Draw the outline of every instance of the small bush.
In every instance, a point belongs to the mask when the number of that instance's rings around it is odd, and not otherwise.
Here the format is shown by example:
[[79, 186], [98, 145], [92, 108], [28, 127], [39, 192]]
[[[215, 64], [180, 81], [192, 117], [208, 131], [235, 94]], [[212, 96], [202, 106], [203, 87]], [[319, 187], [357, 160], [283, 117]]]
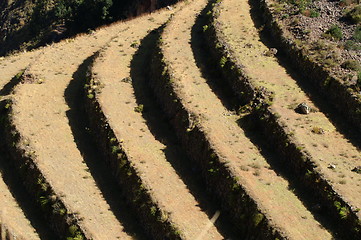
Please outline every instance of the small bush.
[[361, 70], [361, 67], [359, 62], [355, 60], [346, 60], [345, 62], [341, 64], [341, 67], [347, 69], [356, 71]]
[[325, 36], [328, 36], [336, 40], [341, 40], [343, 36], [343, 34], [341, 29], [338, 25], [334, 24], [336, 25], [332, 25], [325, 33]]
[[358, 5], [356, 6], [352, 9], [346, 13], [346, 18], [347, 18], [352, 21], [352, 22], [356, 24], [361, 23], [361, 5]]
[[309, 17], [313, 18], [321, 16], [320, 15], [320, 14], [317, 10], [313, 9], [307, 9], [308, 10], [304, 10], [302, 13], [303, 15]]
[[310, 17], [313, 18], [321, 16], [320, 15], [320, 14], [317, 10], [311, 9], [310, 13]]

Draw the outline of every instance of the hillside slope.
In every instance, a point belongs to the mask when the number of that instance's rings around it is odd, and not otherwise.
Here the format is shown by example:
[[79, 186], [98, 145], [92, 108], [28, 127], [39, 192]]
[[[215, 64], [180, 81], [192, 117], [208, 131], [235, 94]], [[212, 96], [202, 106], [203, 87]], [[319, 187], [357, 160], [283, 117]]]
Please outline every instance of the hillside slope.
[[[308, 79], [302, 77], [302, 70], [285, 62], [285, 57], [293, 56], [292, 50], [283, 52], [273, 47], [282, 36], [271, 36], [262, 31], [269, 26], [260, 24], [259, 18], [269, 17], [273, 22], [277, 16], [266, 14], [271, 8], [261, 0], [185, 0], [166, 8], [106, 26], [46, 46], [0, 58], [0, 187], [2, 191], [0, 206], [0, 239], [18, 238], [83, 240], [124, 239], [190, 240], [217, 239], [291, 240], [308, 239], [344, 239], [357, 240], [361, 238], [360, 205], [361, 165], [360, 136], [348, 134], [344, 126], [334, 121], [335, 117], [342, 120], [347, 117], [336, 110], [336, 104], [307, 83]], [[162, 2], [147, 1], [134, 14], [156, 7]], [[8, 5], [2, 2], [1, 7], [10, 8], [25, 1], [15, 1]], [[341, 87], [332, 91], [344, 91]]]

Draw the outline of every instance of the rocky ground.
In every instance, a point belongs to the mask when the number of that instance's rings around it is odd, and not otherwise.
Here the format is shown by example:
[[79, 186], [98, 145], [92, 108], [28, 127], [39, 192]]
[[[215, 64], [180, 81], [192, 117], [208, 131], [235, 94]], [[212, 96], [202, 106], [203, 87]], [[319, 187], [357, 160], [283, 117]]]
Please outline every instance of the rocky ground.
[[[360, 5], [354, 0], [344, 0], [340, 1], [324, 0], [309, 1], [300, 0], [296, 1], [279, 1], [278, 11], [285, 23], [291, 31], [296, 39], [302, 42], [302, 44], [310, 46], [310, 50], [318, 50], [321, 55], [322, 60], [339, 76], [348, 84], [353, 85], [357, 83], [357, 76], [360, 72], [361, 54], [361, 34], [359, 17], [360, 13], [354, 12], [356, 8], [360, 10]], [[351, 15], [356, 16], [357, 20], [352, 20]], [[354, 14], [349, 14], [350, 11]], [[329, 30], [333, 27], [334, 30]]]

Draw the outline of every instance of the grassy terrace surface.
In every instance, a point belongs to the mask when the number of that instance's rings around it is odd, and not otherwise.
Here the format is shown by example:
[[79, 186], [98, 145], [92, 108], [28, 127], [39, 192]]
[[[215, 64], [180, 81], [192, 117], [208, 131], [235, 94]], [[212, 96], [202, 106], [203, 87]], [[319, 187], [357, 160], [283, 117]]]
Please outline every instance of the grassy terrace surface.
[[[217, 8], [219, 15], [217, 22], [222, 35], [239, 63], [243, 65], [243, 69], [247, 76], [249, 76], [252, 84], [256, 87], [264, 87], [268, 90], [274, 92], [274, 99], [270, 109], [273, 114], [278, 117], [283, 127], [288, 134], [293, 137], [302, 152], [308, 154], [311, 158], [316, 168], [315, 169], [322, 177], [326, 179], [335, 191], [354, 209], [359, 209], [361, 206], [361, 186], [361, 175], [351, 171], [351, 170], [359, 165], [360, 156], [360, 152], [345, 136], [340, 133], [323, 112], [319, 111], [308, 96], [302, 89], [297, 82], [278, 62], [276, 58], [267, 54], [269, 50], [261, 41], [258, 32], [250, 16], [250, 7], [248, 1], [223, 0]], [[295, 107], [301, 102], [305, 102], [314, 110], [308, 115], [299, 114], [294, 111]], [[358, 219], [360, 219], [361, 212], [357, 212]]]
[[[252, 218], [254, 226], [249, 228], [245, 234], [258, 235], [250, 229], [260, 226], [266, 226], [259, 235], [262, 238], [268, 235], [267, 239], [272, 236], [294, 239], [331, 239], [331, 235], [324, 229], [320, 225], [297, 197], [288, 188], [288, 182], [275, 173], [257, 148], [246, 136], [236, 123], [237, 117], [228, 112], [221, 102], [213, 92], [202, 75], [195, 62], [191, 46], [191, 30], [197, 16], [206, 5], [207, 0], [191, 1], [187, 7], [177, 13], [164, 30], [160, 44], [161, 57], [158, 64], [164, 67], [162, 75], [164, 79], [154, 79], [152, 84], [166, 112], [172, 115], [172, 122], [177, 124], [178, 134], [182, 139], [189, 151], [197, 149], [198, 153], [192, 152], [194, 159], [200, 158], [204, 152], [210, 151], [206, 146], [210, 146], [213, 152], [207, 161], [210, 169], [203, 169], [203, 173], [209, 179], [221, 172], [218, 183], [210, 187], [224, 200], [233, 193], [229, 188], [238, 189], [245, 191], [238, 196], [240, 201], [245, 196], [251, 199], [249, 209], [255, 205], [257, 209], [250, 217], [244, 210], [243, 220], [241, 214], [235, 217], [240, 228]], [[197, 142], [198, 146], [187, 145], [187, 140], [195, 136], [196, 132], [201, 132], [208, 143]], [[218, 189], [223, 182], [231, 178], [235, 179], [233, 186], [224, 184], [223, 189]], [[188, 115], [188, 119], [177, 119], [185, 110]], [[184, 121], [189, 123], [188, 129], [179, 129], [184, 125]], [[237, 213], [238, 209], [227, 209]], [[182, 109], [177, 113], [175, 109]], [[223, 172], [222, 168], [228, 169]], [[221, 166], [219, 170], [216, 166]], [[241, 206], [231, 206], [237, 208]]]
[[[148, 111], [148, 108], [142, 109], [142, 105], [138, 105], [132, 84], [136, 80], [130, 78], [130, 67], [132, 58], [138, 47], [139, 42], [153, 29], [158, 27], [167, 20], [168, 16], [163, 14], [162, 18], [150, 15], [148, 20], [143, 21], [131, 27], [133, 34], [128, 36], [122, 36], [113, 40], [105, 50], [100, 53], [100, 57], [96, 59], [92, 70], [93, 80], [100, 88], [100, 93], [95, 95], [102, 111], [122, 148], [130, 164], [138, 176], [142, 184], [142, 188], [147, 191], [154, 205], [148, 207], [153, 209], [155, 216], [157, 211], [162, 212], [163, 224], [171, 224], [179, 235], [180, 239], [224, 239], [211, 221], [210, 217], [199, 207], [197, 201], [171, 164], [173, 162], [182, 161], [181, 155], [159, 141], [155, 138], [142, 115], [142, 111]], [[149, 226], [158, 220], [154, 218], [152, 223], [148, 223]], [[161, 239], [165, 236], [155, 236], [155, 238]], [[140, 49], [150, 47], [141, 45]], [[201, 238], [202, 231], [206, 231]], [[149, 34], [155, 35], [154, 31]]]
[[[39, 170], [41, 178], [32, 180], [42, 182], [49, 185], [54, 195], [50, 196], [45, 196], [43, 205], [55, 197], [64, 205], [65, 209], [57, 209], [60, 214], [71, 216], [72, 221], [69, 231], [73, 237], [84, 235], [86, 239], [132, 239], [131, 235], [125, 232], [123, 227], [112, 211], [103, 196], [89, 170], [84, 157], [77, 146], [79, 139], [74, 139], [73, 129], [69, 124], [69, 104], [73, 101], [77, 101], [71, 91], [65, 91], [73, 79], [73, 75], [82, 63], [96, 51], [118, 34], [132, 34], [128, 30], [128, 22], [112, 25], [106, 29], [102, 29], [91, 35], [80, 36], [75, 40], [68, 40], [45, 49], [43, 54], [27, 69], [22, 83], [15, 88], [10, 117], [11, 123], [20, 136], [18, 148], [27, 153], [28, 160]], [[63, 236], [68, 233], [60, 232]]]

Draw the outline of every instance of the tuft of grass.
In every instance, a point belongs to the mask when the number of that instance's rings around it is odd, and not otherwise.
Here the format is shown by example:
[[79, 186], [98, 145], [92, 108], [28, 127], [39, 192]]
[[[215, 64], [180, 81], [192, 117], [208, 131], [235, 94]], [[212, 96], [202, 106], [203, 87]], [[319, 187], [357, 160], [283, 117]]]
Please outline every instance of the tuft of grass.
[[311, 131], [316, 134], [324, 134], [324, 130], [320, 127], [314, 126], [316, 127], [313, 127]]
[[358, 6], [353, 7], [351, 10], [347, 11], [345, 16], [351, 21], [356, 24], [357, 24], [361, 23], [361, 5], [356, 5]]
[[209, 26], [208, 25], [204, 25], [203, 28], [203, 32], [206, 32], [208, 30]]
[[258, 169], [256, 169], [253, 174], [255, 176], [260, 176], [261, 174], [260, 170]]
[[121, 148], [119, 146], [115, 145], [116, 146], [112, 146], [111, 149], [112, 154], [116, 154], [121, 152]]
[[222, 56], [221, 60], [220, 58], [220, 66], [223, 68], [225, 65], [227, 61], [227, 58], [225, 56]]
[[157, 208], [154, 206], [153, 205], [150, 209], [150, 214], [153, 216], [155, 216], [157, 211]]
[[72, 236], [76, 235], [77, 231], [78, 231], [78, 227], [75, 225], [71, 225], [68, 230], [71, 236], [72, 234]]
[[346, 184], [346, 180], [343, 179], [339, 181], [339, 184], [344, 184], [342, 185]]
[[361, 67], [359, 62], [355, 60], [349, 60], [351, 59], [347, 60], [341, 64], [341, 67], [347, 69], [357, 71], [361, 70]]
[[260, 213], [258, 213], [254, 215], [253, 218], [253, 222], [255, 227], [259, 225], [262, 221], [264, 219], [264, 215]]
[[324, 35], [325, 37], [329, 37], [336, 40], [341, 40], [343, 38], [343, 34], [341, 28], [336, 24], [333, 25], [326, 31]]
[[144, 109], [144, 105], [142, 104], [140, 104], [134, 108], [134, 111], [140, 113], [142, 113]]

